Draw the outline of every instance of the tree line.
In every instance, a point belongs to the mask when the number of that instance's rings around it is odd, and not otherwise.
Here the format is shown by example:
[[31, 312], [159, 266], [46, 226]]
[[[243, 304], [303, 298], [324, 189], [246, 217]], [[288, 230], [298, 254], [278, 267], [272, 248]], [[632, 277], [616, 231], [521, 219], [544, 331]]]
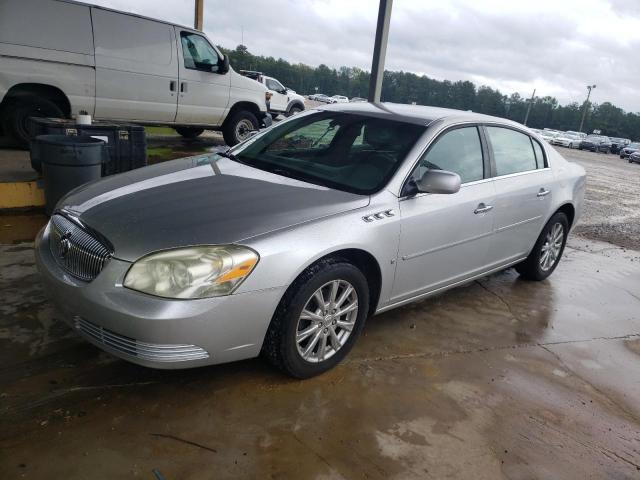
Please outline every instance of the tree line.
[[[404, 71], [385, 71], [382, 89], [382, 101], [444, 107], [477, 112], [510, 119], [523, 123], [530, 100], [515, 93], [508, 96], [488, 86], [477, 86], [469, 81], [442, 81]], [[302, 94], [320, 93], [331, 95], [338, 94], [350, 97], [367, 97], [370, 72], [354, 67], [331, 68], [323, 64], [315, 67], [300, 63], [293, 64], [281, 58], [252, 55], [244, 45], [239, 45], [233, 50], [220, 48], [230, 59], [231, 64], [235, 70], [256, 70], [276, 78], [286, 86]], [[596, 128], [606, 135], [640, 140], [640, 114], [625, 111], [609, 102], [598, 104], [588, 102], [583, 132], [591, 132]], [[535, 97], [531, 104], [527, 125], [536, 128], [551, 128], [561, 130], [578, 130], [585, 105], [576, 102], [561, 106], [553, 96]]]

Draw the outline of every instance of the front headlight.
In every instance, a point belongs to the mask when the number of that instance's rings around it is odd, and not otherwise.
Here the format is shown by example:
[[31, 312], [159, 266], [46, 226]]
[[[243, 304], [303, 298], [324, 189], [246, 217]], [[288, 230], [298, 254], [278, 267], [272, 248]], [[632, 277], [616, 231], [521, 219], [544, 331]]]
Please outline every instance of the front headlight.
[[194, 299], [228, 295], [249, 275], [259, 260], [258, 254], [249, 248], [232, 245], [198, 246], [164, 251], [141, 258], [131, 266], [124, 279], [124, 287], [157, 296], [180, 299]]

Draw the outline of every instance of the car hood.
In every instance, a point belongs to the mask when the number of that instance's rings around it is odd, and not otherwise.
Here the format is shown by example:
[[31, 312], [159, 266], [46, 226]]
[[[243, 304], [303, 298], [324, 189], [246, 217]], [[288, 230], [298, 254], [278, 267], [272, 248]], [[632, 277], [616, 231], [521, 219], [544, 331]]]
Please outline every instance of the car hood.
[[369, 197], [335, 190], [280, 176], [247, 166], [215, 154], [191, 157], [139, 169], [99, 180], [74, 190], [58, 204], [58, 209], [63, 210], [103, 236], [113, 245], [115, 258], [132, 261], [154, 251], [190, 245], [237, 243], [252, 237], [368, 205]]

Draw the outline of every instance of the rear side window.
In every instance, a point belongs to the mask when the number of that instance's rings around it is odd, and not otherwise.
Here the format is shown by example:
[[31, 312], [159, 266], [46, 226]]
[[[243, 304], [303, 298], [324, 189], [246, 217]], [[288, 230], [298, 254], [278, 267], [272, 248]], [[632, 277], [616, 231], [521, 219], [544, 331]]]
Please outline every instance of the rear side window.
[[486, 129], [491, 145], [493, 151], [496, 168], [496, 172], [498, 176], [529, 171], [537, 169], [537, 164], [536, 157], [532, 143], [529, 136], [520, 132], [507, 128], [488, 126]]
[[483, 154], [478, 129], [474, 126], [454, 129], [446, 132], [437, 139], [420, 161], [412, 176], [417, 182], [428, 169], [447, 170], [458, 174], [461, 178], [462, 184], [483, 179]]
[[543, 150], [541, 146], [537, 141], [532, 138], [530, 139], [531, 141], [533, 146], [537, 164], [537, 168], [545, 168], [546, 166], [546, 162]]

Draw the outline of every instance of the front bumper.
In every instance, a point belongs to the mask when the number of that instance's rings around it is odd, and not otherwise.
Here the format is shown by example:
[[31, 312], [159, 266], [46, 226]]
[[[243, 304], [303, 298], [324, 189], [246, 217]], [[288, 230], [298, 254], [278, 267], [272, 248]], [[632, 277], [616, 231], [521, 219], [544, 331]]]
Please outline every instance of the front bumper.
[[37, 236], [35, 249], [36, 263], [46, 290], [55, 305], [62, 314], [63, 320], [88, 341], [111, 354], [132, 362], [149, 367], [168, 369], [186, 368], [227, 362], [255, 357], [259, 354], [268, 325], [284, 291], [284, 287], [273, 288], [215, 298], [194, 300], [179, 300], [165, 299], [133, 291], [122, 286], [122, 281], [131, 263], [112, 258], [93, 281], [87, 283], [72, 277], [58, 266], [49, 248], [47, 226]]

